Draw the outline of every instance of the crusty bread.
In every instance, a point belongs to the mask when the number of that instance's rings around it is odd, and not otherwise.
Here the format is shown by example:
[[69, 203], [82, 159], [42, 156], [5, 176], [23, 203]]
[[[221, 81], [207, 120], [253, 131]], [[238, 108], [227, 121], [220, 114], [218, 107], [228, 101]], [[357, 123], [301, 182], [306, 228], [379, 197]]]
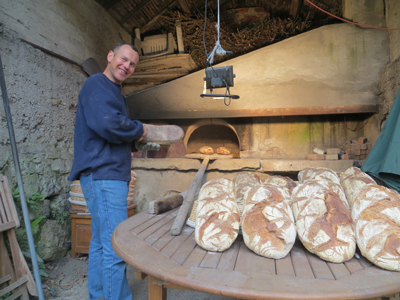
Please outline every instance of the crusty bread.
[[306, 168], [299, 171], [298, 176], [300, 183], [304, 183], [306, 181], [311, 179], [315, 179], [328, 180], [335, 183], [340, 184], [340, 179], [336, 172], [328, 168], [321, 167], [315, 168], [309, 167], [311, 168]]
[[229, 149], [228, 149], [225, 147], [219, 147], [218, 146], [217, 151], [218, 154], [229, 155], [230, 153]]
[[246, 205], [241, 222], [243, 239], [247, 247], [257, 254], [268, 258], [279, 259], [285, 257], [293, 247], [296, 237], [296, 229], [292, 212], [289, 205], [285, 201], [286, 191], [278, 186], [270, 184], [264, 185], [251, 188], [246, 194]]
[[290, 206], [291, 199], [291, 195], [293, 190], [297, 185], [297, 183], [290, 178], [286, 176], [274, 175], [275, 176], [271, 176], [264, 181], [264, 184], [271, 184], [276, 185], [284, 189], [289, 195], [289, 196], [286, 200]]
[[357, 244], [363, 256], [376, 265], [384, 269], [398, 271], [400, 271], [400, 195], [394, 190], [379, 185], [367, 184], [360, 189], [354, 201], [352, 211], [352, 216], [355, 222]]
[[351, 259], [354, 255], [356, 247], [354, 225], [349, 210], [345, 205], [338, 195], [328, 188], [327, 189], [325, 181], [315, 180], [307, 180], [293, 190], [292, 197], [292, 209], [296, 222], [297, 232], [301, 241], [307, 250], [315, 254], [324, 260], [331, 262], [339, 263]]
[[306, 180], [311, 179], [312, 179], [311, 177], [315, 169], [314, 167], [306, 167], [308, 168], [304, 168], [298, 172], [298, 179], [300, 183], [304, 183]]
[[250, 172], [241, 172], [243, 173], [239, 173], [233, 177], [232, 181], [234, 186], [234, 194], [239, 208], [240, 214], [240, 216], [242, 216], [245, 204], [245, 199], [244, 197], [246, 192], [253, 187], [262, 185], [261, 184], [261, 180], [258, 175], [255, 174]]
[[229, 248], [236, 239], [238, 234], [240, 218], [239, 211], [234, 195], [233, 184], [231, 180], [223, 178], [219, 178], [206, 182], [201, 189], [199, 194], [196, 214], [195, 237], [197, 244], [206, 250], [213, 251], [223, 251]]
[[341, 184], [343, 188], [347, 198], [351, 210], [354, 200], [357, 196], [361, 188], [368, 184], [376, 184], [374, 180], [367, 174], [360, 169], [355, 167], [349, 167], [346, 171], [341, 173], [340, 178]]
[[213, 154], [214, 152], [213, 148], [209, 146], [202, 146], [199, 150], [200, 153], [203, 154]]

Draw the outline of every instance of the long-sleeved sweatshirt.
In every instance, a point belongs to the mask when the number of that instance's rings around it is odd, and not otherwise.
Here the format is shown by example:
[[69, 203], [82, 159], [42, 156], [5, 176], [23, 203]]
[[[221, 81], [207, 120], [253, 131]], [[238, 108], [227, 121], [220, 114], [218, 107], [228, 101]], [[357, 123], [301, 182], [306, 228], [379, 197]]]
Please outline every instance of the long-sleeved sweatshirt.
[[129, 119], [128, 112], [124, 98], [121, 93], [121, 87], [107, 78], [103, 73], [97, 73], [86, 80], [79, 94], [79, 98], [75, 122], [74, 143], [74, 161], [68, 181], [78, 180], [82, 173], [92, 173], [93, 180], [113, 180], [130, 181], [131, 156], [133, 141], [139, 138], [143, 135], [143, 124], [139, 121]]

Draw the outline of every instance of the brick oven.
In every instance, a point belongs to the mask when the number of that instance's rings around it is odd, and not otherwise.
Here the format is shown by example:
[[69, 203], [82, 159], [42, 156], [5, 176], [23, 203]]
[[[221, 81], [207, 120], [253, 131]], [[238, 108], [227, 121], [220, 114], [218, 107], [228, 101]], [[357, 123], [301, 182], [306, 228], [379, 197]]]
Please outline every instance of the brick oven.
[[[200, 94], [204, 93], [204, 69], [169, 82], [128, 95], [127, 101], [132, 117], [147, 122], [162, 122], [181, 126], [186, 133], [181, 145], [175, 145], [156, 154], [148, 153], [132, 161], [132, 168], [148, 180], [153, 180], [160, 190], [176, 189], [183, 191], [188, 188], [202, 161], [184, 158], [186, 154], [197, 152], [200, 147], [206, 145], [216, 148], [225, 145], [236, 157], [230, 160], [216, 160], [209, 164], [204, 181], [220, 176], [233, 177], [236, 173], [246, 170], [258, 173], [261, 177], [274, 173], [296, 175], [299, 170], [308, 166], [324, 166], [340, 172], [353, 165], [353, 160], [341, 161], [330, 160], [310, 161], [305, 158], [316, 148], [342, 148], [347, 141], [365, 137], [374, 142], [379, 131], [371, 120], [378, 107], [377, 83], [379, 79], [379, 69], [386, 64], [386, 57], [380, 44], [386, 37], [375, 31], [363, 31], [346, 24], [337, 24], [319, 28], [230, 60], [217, 66], [232, 65], [236, 80], [230, 94], [240, 95], [240, 99], [232, 99], [229, 106], [223, 100], [210, 97], [201, 98]], [[160, 196], [160, 192], [142, 185], [136, 196], [139, 206], [146, 207], [146, 203]], [[213, 93], [218, 94], [225, 93], [215, 89]]]

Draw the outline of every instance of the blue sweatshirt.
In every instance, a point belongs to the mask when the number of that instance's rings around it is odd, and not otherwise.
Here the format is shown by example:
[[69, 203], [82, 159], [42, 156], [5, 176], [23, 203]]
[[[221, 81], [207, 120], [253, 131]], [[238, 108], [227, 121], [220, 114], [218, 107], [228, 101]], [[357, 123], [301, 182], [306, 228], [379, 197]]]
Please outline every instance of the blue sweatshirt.
[[143, 135], [143, 124], [139, 121], [129, 119], [124, 97], [122, 96], [120, 86], [110, 80], [103, 73], [97, 73], [86, 80], [79, 94], [79, 98], [75, 122], [74, 143], [74, 161], [68, 181], [79, 180], [80, 174], [85, 173], [85, 174], [92, 173], [93, 180], [113, 180], [130, 181], [131, 157], [131, 153], [134, 145], [133, 141], [139, 138]]

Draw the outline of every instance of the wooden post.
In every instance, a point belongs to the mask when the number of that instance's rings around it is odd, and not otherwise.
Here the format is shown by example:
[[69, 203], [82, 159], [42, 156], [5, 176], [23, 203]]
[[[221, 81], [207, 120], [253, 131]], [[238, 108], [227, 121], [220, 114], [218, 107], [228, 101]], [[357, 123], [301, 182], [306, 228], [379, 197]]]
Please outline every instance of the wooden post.
[[176, 31], [177, 39], [178, 49], [178, 53], [184, 53], [184, 47], [182, 33], [181, 23], [180, 21], [176, 21]]

